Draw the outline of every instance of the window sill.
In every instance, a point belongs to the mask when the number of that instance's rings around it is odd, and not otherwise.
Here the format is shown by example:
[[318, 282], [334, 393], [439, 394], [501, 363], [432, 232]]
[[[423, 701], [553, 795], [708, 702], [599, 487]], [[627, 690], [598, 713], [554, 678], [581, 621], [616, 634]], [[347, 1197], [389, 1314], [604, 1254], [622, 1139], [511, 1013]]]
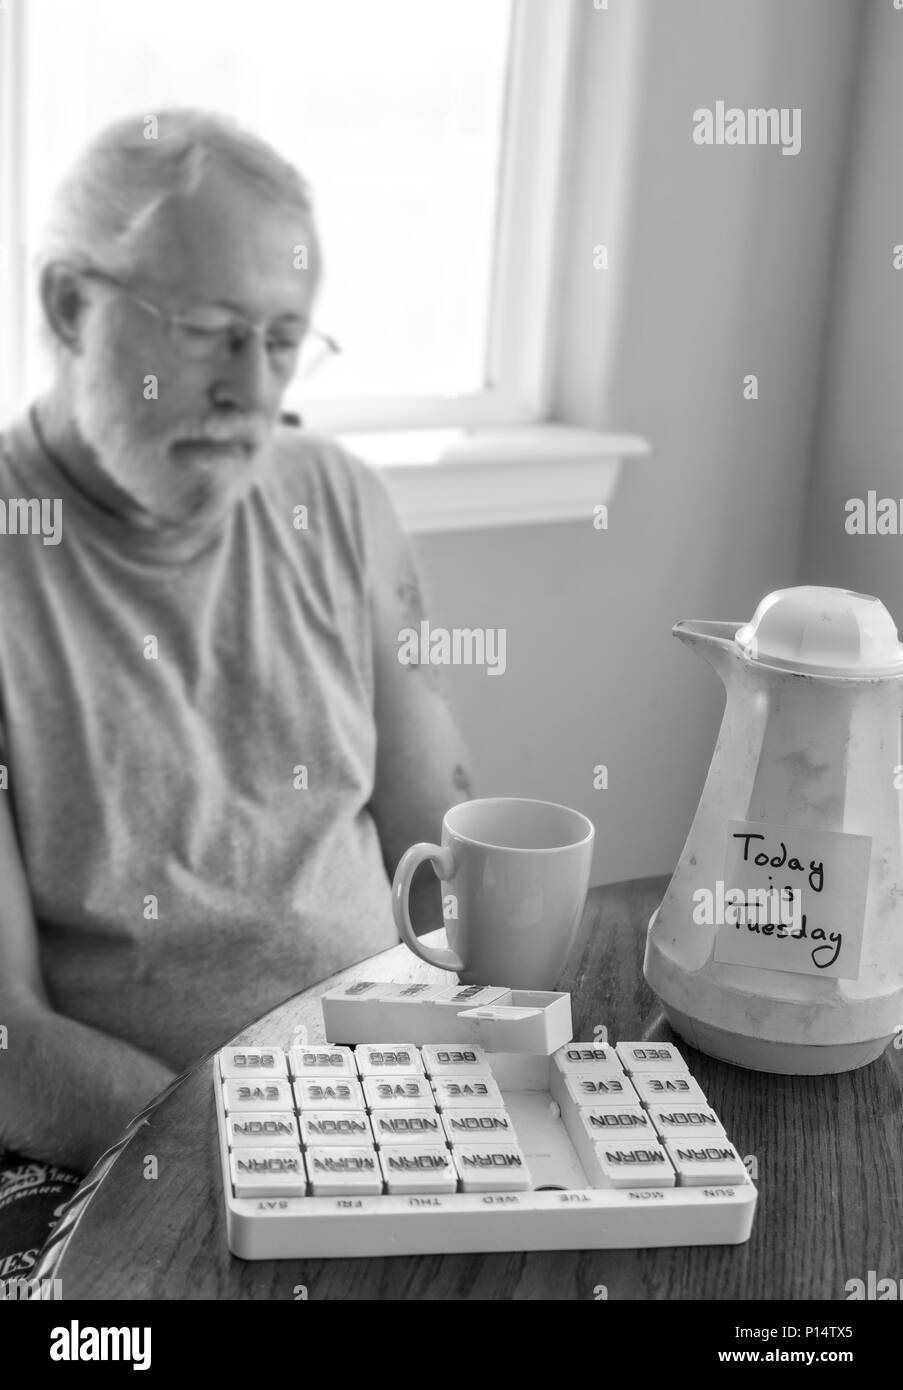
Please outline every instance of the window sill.
[[600, 432], [557, 424], [539, 424], [517, 428], [497, 428], [360, 432], [341, 433], [338, 438], [347, 449], [376, 469], [385, 480], [405, 530], [417, 534], [592, 518], [594, 506], [611, 503], [624, 458], [646, 456], [652, 451], [647, 441], [638, 436]]

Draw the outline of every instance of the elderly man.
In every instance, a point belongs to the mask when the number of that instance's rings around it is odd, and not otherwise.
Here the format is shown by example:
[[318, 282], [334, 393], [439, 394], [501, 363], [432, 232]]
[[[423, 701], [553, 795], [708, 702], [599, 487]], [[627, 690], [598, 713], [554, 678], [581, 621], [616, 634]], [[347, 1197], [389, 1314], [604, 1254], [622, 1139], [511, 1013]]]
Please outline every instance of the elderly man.
[[[0, 1019], [8, 1044], [0, 1054], [0, 1147], [82, 1173], [174, 1075], [280, 1000], [396, 942], [388, 877], [410, 842], [438, 836], [443, 811], [469, 793], [464, 751], [436, 671], [398, 662], [398, 633], [421, 620], [417, 573], [383, 484], [334, 443], [276, 423], [311, 325], [321, 256], [307, 186], [269, 147], [218, 117], [178, 110], [116, 123], [92, 144], [57, 197], [43, 258], [40, 291], [56, 367], [52, 388], [0, 437], [0, 496], [55, 499], [63, 521], [58, 546], [33, 535], [0, 537], [0, 947]], [[433, 883], [418, 928], [441, 925], [438, 891]]]

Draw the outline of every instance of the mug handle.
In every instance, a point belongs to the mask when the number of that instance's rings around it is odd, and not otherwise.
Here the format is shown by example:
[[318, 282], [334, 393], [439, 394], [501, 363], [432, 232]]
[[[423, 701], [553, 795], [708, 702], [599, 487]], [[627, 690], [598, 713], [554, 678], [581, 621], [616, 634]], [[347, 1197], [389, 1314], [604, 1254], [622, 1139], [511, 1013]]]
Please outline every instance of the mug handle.
[[410, 918], [409, 897], [412, 880], [417, 869], [425, 860], [429, 859], [438, 877], [449, 880], [455, 872], [454, 858], [451, 849], [427, 842], [420, 842], [410, 847], [402, 856], [395, 872], [392, 889], [392, 905], [394, 920], [402, 940], [414, 954], [428, 963], [441, 969], [457, 973], [466, 969], [463, 960], [451, 949], [431, 948], [423, 945], [415, 932]]

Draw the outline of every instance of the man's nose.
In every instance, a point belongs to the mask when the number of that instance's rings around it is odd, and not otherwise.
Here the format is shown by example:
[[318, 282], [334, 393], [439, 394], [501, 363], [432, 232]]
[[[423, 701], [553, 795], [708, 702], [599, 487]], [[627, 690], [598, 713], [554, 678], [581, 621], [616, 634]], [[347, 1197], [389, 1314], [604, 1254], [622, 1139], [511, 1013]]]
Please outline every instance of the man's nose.
[[218, 405], [230, 405], [246, 414], [257, 412], [264, 413], [270, 404], [273, 391], [272, 369], [265, 343], [260, 334], [246, 334], [241, 341], [234, 342], [228, 355], [217, 366], [212, 393]]

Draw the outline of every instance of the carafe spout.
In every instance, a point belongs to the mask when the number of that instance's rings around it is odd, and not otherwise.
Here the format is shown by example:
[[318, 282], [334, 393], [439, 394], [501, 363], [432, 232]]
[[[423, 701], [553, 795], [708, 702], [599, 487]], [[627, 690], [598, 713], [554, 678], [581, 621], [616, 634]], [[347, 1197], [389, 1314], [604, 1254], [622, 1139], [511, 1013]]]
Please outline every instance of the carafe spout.
[[729, 667], [736, 659], [738, 654], [734, 639], [737, 631], [743, 625], [735, 622], [704, 620], [684, 620], [675, 624], [672, 630], [674, 635], [709, 662], [725, 681]]

